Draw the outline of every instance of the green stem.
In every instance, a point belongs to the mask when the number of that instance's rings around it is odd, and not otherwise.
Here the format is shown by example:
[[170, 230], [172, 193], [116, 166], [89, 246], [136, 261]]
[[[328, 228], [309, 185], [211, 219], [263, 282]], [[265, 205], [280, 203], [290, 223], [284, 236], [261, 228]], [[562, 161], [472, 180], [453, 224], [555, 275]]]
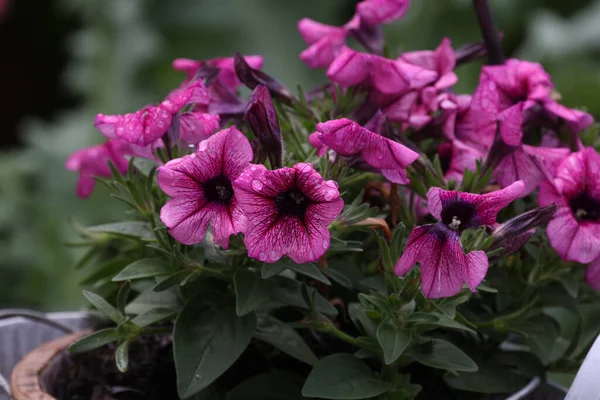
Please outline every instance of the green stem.
[[330, 333], [342, 340], [350, 344], [357, 346], [362, 347], [359, 341], [355, 338], [343, 332], [337, 328], [334, 324], [329, 321], [328, 322], [323, 328], [319, 329], [321, 331]]
[[498, 317], [488, 321], [477, 322], [473, 322], [474, 325], [478, 327], [495, 327], [503, 325], [507, 322], [516, 319], [520, 317], [530, 310], [530, 309], [534, 307], [538, 300], [537, 296], [527, 304], [521, 309], [514, 312], [513, 313]]

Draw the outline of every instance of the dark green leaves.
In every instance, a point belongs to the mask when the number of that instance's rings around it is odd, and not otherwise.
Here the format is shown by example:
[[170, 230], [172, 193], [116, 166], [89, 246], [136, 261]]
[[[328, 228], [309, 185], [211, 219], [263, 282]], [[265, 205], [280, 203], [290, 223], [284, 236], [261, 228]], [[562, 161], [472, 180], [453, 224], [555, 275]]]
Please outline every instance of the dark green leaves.
[[399, 329], [390, 323], [386, 322], [380, 324], [376, 332], [377, 338], [383, 352], [385, 364], [388, 365], [396, 361], [409, 345], [412, 339], [412, 332], [407, 330]]
[[461, 350], [451, 343], [440, 339], [432, 339], [431, 341], [422, 345], [411, 348], [407, 354], [420, 363], [431, 367], [436, 368], [454, 371], [463, 371], [470, 372], [477, 371], [478, 368], [474, 361], [470, 358]]
[[136, 261], [128, 265], [118, 274], [111, 280], [116, 281], [121, 281], [138, 279], [170, 274], [173, 272], [169, 266], [164, 260], [157, 258], [149, 258]]
[[260, 316], [258, 319], [257, 330], [255, 334], [256, 338], [270, 344], [281, 351], [293, 357], [310, 365], [312, 365], [318, 361], [317, 358], [299, 334], [290, 326], [270, 316]]
[[103, 298], [92, 292], [86, 291], [84, 289], [83, 293], [87, 300], [95, 307], [105, 315], [115, 322], [119, 323], [123, 321], [125, 317], [116, 309], [105, 300]]
[[273, 280], [262, 280], [259, 275], [246, 269], [240, 269], [235, 273], [234, 282], [236, 294], [236, 311], [237, 315], [242, 316], [247, 314], [257, 309], [261, 303], [270, 298], [275, 288], [275, 284]]
[[146, 241], [151, 241], [155, 239], [155, 236], [149, 223], [137, 221], [126, 221], [122, 222], [105, 224], [87, 228], [87, 231], [94, 233], [103, 233], [116, 236], [135, 238]]
[[179, 397], [186, 399], [207, 387], [233, 364], [246, 348], [254, 333], [256, 325], [256, 319], [254, 314], [249, 314], [242, 317], [237, 316], [232, 306], [220, 307], [204, 303], [197, 297], [188, 301], [177, 318], [175, 325], [173, 342], [175, 363], [177, 374], [177, 385]]
[[314, 397], [328, 399], [365, 399], [380, 395], [393, 387], [390, 383], [379, 379], [374, 375], [369, 366], [359, 359], [353, 356], [345, 354], [335, 354], [320, 360], [315, 366], [309, 375], [302, 390], [303, 397]]
[[329, 280], [323, 274], [316, 265], [312, 263], [302, 264], [297, 264], [288, 259], [284, 259], [272, 264], [264, 264], [261, 271], [262, 277], [266, 279], [279, 274], [288, 269], [317, 280], [327, 285], [331, 284]]
[[301, 393], [303, 378], [289, 372], [281, 371], [272, 371], [272, 372], [261, 374], [253, 377], [243, 382], [230, 391], [227, 396], [226, 400], [300, 400], [304, 399]]

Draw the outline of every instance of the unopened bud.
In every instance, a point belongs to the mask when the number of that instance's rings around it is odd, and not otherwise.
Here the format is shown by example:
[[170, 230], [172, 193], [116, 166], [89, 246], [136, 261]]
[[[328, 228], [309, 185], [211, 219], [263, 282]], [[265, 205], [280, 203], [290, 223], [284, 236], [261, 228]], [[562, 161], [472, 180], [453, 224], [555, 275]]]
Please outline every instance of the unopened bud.
[[244, 119], [250, 126], [266, 153], [270, 161], [272, 168], [280, 168], [282, 165], [283, 147], [280, 129], [276, 111], [274, 107], [270, 93], [266, 86], [258, 85], [254, 90], [249, 100], [244, 117]]

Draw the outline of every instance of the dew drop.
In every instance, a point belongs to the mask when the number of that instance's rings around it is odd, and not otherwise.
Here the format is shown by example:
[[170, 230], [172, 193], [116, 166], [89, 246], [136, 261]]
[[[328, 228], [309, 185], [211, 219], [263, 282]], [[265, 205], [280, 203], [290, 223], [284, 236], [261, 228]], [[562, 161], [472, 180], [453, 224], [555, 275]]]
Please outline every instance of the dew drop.
[[332, 188], [337, 190], [339, 186], [338, 185], [336, 181], [332, 180], [327, 180], [329, 181], [325, 181], [325, 185], [326, 185]]
[[330, 244], [329, 241], [325, 240], [323, 240], [322, 243], [323, 248], [326, 249], [328, 248]]
[[264, 184], [259, 180], [256, 179], [251, 182], [251, 186], [254, 190], [259, 191], [263, 190]]
[[336, 192], [332, 190], [331, 190], [324, 192], [324, 197], [326, 201], [330, 201], [334, 199], [336, 196]]
[[206, 140], [205, 141], [201, 141], [198, 146], [198, 151], [205, 151], [207, 148], [208, 144]]
[[117, 132], [118, 133], [123, 133], [124, 129], [124, 127], [120, 126], [119, 127], [118, 126], [116, 130]]

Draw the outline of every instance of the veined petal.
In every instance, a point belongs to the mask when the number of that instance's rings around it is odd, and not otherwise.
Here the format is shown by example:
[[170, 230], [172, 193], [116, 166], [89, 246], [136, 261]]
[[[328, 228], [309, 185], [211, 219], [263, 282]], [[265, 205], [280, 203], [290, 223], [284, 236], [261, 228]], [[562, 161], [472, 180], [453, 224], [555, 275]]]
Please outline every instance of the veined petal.
[[502, 112], [499, 117], [500, 125], [500, 134], [505, 143], [510, 146], [520, 146], [523, 135], [522, 122], [523, 103], [520, 102]]
[[371, 55], [366, 53], [357, 52], [347, 47], [343, 47], [333, 62], [332, 62], [327, 71], [327, 76], [330, 80], [339, 84], [346, 89], [351, 86], [355, 86], [364, 82], [369, 78], [369, 67]]
[[588, 263], [597, 258], [600, 254], [600, 226], [597, 222], [585, 221], [578, 222], [569, 208], [565, 207], [561, 207], [547, 226], [547, 235], [552, 246], [563, 259], [583, 263]]

